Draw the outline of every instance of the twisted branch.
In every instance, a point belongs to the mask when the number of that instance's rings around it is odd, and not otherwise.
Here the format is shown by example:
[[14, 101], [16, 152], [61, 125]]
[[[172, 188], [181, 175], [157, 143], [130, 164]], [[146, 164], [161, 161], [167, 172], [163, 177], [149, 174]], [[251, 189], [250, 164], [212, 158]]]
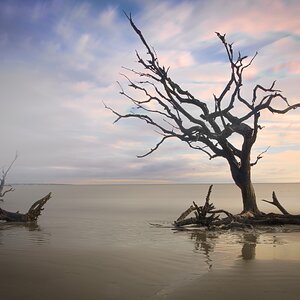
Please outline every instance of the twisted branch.
[[[158, 57], [153, 47], [149, 46], [143, 34], [133, 21], [132, 16], [125, 13], [132, 28], [146, 49], [148, 58], [144, 59], [136, 50], [138, 64], [143, 68], [143, 72], [123, 67], [124, 69], [141, 78], [148, 78], [135, 81], [131, 80], [127, 75], [123, 74], [128, 82], [128, 87], [142, 93], [143, 97], [139, 99], [133, 98], [121, 87], [121, 94], [133, 103], [135, 111], [125, 114], [121, 114], [115, 110], [105, 105], [105, 107], [117, 116], [116, 123], [121, 119], [133, 118], [140, 119], [153, 126], [164, 136], [160, 141], [145, 154], [137, 157], [144, 157], [154, 152], [163, 143], [172, 136], [186, 143], [192, 148], [203, 152], [208, 155], [210, 159], [217, 157], [222, 157], [226, 159], [232, 168], [239, 172], [242, 166], [248, 165], [247, 159], [256, 140], [258, 132], [262, 127], [259, 123], [261, 112], [267, 109], [273, 113], [283, 114], [300, 107], [300, 103], [290, 105], [279, 89], [275, 89], [275, 80], [268, 88], [258, 84], [253, 89], [251, 99], [246, 99], [242, 96], [243, 72], [250, 67], [257, 55], [257, 51], [250, 60], [239, 52], [236, 57], [232, 44], [227, 42], [225, 34], [216, 33], [224, 48], [230, 65], [231, 75], [226, 85], [219, 95], [214, 95], [215, 109], [210, 111], [205, 101], [196, 98], [169, 77], [169, 68], [160, 65]], [[241, 149], [237, 147], [228, 140], [234, 132], [244, 137]], [[230, 114], [232, 110], [239, 102], [247, 108], [246, 114], [238, 116]], [[276, 108], [273, 104], [275, 100], [280, 100], [288, 107], [280, 109]], [[265, 152], [258, 155], [256, 159], [250, 166], [255, 166]], [[226, 104], [224, 99], [230, 99]], [[140, 109], [144, 113], [137, 113]]]

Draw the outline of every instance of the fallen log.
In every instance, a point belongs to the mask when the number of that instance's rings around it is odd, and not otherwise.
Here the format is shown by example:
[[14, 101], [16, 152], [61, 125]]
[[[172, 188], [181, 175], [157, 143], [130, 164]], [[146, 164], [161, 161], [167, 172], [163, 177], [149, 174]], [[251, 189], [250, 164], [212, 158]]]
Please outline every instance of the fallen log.
[[41, 214], [42, 210], [44, 210], [44, 207], [43, 207], [46, 203], [51, 197], [51, 193], [50, 193], [34, 203], [30, 208], [27, 213], [23, 214], [18, 212], [10, 212], [0, 208], [0, 220], [8, 222], [25, 222], [23, 223], [30, 222], [36, 222], [38, 218]]
[[290, 215], [292, 214], [287, 215], [283, 215], [271, 213], [269, 214], [265, 214], [261, 216], [257, 216], [253, 218], [245, 219], [244, 222], [248, 224], [255, 225], [300, 225], [300, 215]]

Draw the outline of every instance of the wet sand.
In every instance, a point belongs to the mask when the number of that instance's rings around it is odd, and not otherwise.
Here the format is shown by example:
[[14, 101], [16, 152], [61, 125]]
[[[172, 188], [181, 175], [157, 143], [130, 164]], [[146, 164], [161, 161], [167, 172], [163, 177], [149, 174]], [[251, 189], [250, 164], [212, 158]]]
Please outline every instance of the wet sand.
[[20, 299], [41, 299], [46, 300], [59, 299], [99, 299], [122, 299], [126, 300], [141, 299], [156, 299], [160, 292], [171, 284], [180, 280], [177, 273], [177, 265], [172, 267], [172, 259], [166, 264], [166, 259], [161, 257], [161, 251], [156, 251], [139, 248], [134, 249], [125, 247], [108, 251], [88, 251], [78, 250], [67, 251], [63, 250], [57, 251], [35, 252], [22, 254], [13, 252], [1, 251], [0, 260], [1, 264], [0, 289], [1, 299], [11, 300]]
[[26, 253], [23, 255], [6, 252], [1, 252], [1, 277], [0, 282], [1, 298], [9, 300], [20, 299], [100, 299], [167, 299], [207, 299], [211, 300], [218, 299], [285, 299], [294, 300], [299, 299], [300, 291], [300, 261], [266, 260], [236, 261], [229, 269], [214, 270], [214, 266], [208, 271], [192, 276], [185, 272], [178, 272], [178, 266], [172, 268], [172, 259], [168, 264], [160, 259], [160, 255], [147, 250], [125, 248], [106, 252], [76, 251], [56, 251]]
[[178, 300], [187, 299], [191, 300], [206, 299], [213, 300], [224, 299], [238, 299], [251, 300], [255, 299], [260, 300], [283, 300], [281, 299], [294, 300], [299, 299], [300, 295], [300, 261], [252, 261], [247, 264], [238, 264], [230, 269], [222, 271], [212, 271], [184, 286], [176, 288], [171, 291], [166, 290], [160, 299], [172, 300], [170, 299]]
[[11, 300], [20, 299], [44, 299], [42, 300], [62, 299], [148, 299], [160, 289], [165, 281], [164, 274], [160, 267], [160, 273], [156, 272], [157, 264], [153, 264], [147, 260], [143, 262], [143, 259], [148, 259], [139, 251], [122, 251], [101, 252], [97, 253], [89, 251], [75, 251], [70, 252], [68, 251], [58, 251], [43, 253], [32, 253], [32, 255], [14, 257], [14, 255], [7, 253], [0, 258], [1, 262], [0, 290], [1, 299]]
[[[174, 231], [168, 226], [180, 211], [200, 195], [206, 195], [207, 187], [189, 186], [148, 187], [108, 186], [85, 187], [71, 186], [26, 186], [18, 188], [19, 196], [14, 199], [8, 199], [5, 204], [13, 211], [30, 206], [32, 199], [37, 199], [51, 189], [55, 196], [48, 204], [37, 226], [0, 225], [0, 298], [7, 300], [32, 299], [55, 300], [107, 300], [111, 299], [124, 300], [203, 299], [207, 300], [222, 299], [256, 299], [271, 300], [282, 299], [291, 300], [300, 298], [300, 228], [292, 226], [260, 229], [248, 232], [236, 232]], [[152, 226], [148, 223], [160, 223], [167, 226], [158, 227]], [[218, 187], [220, 196], [223, 190], [228, 191], [229, 187]], [[17, 199], [23, 199], [24, 203], [19, 203]], [[27, 199], [21, 198], [27, 195]]]

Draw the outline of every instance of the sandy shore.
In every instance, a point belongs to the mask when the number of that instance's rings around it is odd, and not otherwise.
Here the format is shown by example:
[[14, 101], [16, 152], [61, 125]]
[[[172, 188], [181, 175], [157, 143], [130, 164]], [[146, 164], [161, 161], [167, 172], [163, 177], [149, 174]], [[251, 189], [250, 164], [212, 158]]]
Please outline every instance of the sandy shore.
[[[148, 225], [153, 223], [169, 224], [186, 205], [181, 201], [190, 201], [199, 196], [198, 186], [174, 186], [170, 193], [170, 187], [122, 187], [96, 187], [51, 186], [51, 190], [56, 196], [47, 205], [47, 209], [42, 216], [38, 227], [9, 225], [0, 227], [0, 298], [7, 300], [29, 299], [34, 300], [107, 300], [111, 299], [124, 300], [172, 300], [176, 299], [231, 300], [239, 299], [286, 300], [300, 299], [300, 232], [298, 227], [290, 227], [260, 228], [254, 231], [238, 232], [173, 231], [168, 226], [162, 228]], [[22, 205], [27, 208], [35, 198], [49, 190], [49, 186], [37, 186], [33, 193], [33, 187], [24, 187], [19, 192], [18, 200], [24, 194], [28, 199]], [[232, 186], [225, 186], [219, 189], [220, 197], [228, 192]], [[16, 200], [15, 207], [6, 208], [12, 212], [21, 208]], [[193, 194], [189, 194], [191, 187], [195, 189]], [[283, 185], [287, 191], [292, 187]], [[10, 206], [13, 202], [6, 201]]]
[[151, 253], [138, 251], [130, 250], [103, 252], [98, 253], [77, 251], [70, 252], [62, 251], [51, 251], [21, 255], [2, 251], [0, 256], [1, 266], [0, 281], [1, 299], [12, 300], [23, 298], [28, 299], [41, 299], [45, 300], [56, 299], [100, 299], [104, 300], [109, 299], [131, 300], [140, 299], [158, 300], [163, 299], [169, 300], [200, 299], [212, 300], [219, 299], [255, 299], [272, 300], [281, 299], [293, 300], [299, 299], [300, 291], [300, 261], [270, 260], [251, 260], [247, 261], [237, 260], [230, 268], [221, 270], [214, 270], [214, 266], [209, 272], [185, 277], [177, 272], [172, 272], [172, 260], [169, 265], [162, 266], [160, 261]]

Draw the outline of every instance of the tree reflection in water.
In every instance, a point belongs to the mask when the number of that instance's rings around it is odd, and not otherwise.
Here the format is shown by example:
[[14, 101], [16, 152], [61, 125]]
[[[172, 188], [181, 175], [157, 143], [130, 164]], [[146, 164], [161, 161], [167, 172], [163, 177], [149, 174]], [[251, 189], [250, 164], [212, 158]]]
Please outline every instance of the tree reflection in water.
[[219, 234], [216, 232], [197, 231], [193, 231], [190, 238], [194, 241], [195, 246], [195, 250], [199, 251], [203, 253], [205, 257], [205, 262], [208, 266], [209, 270], [212, 268], [213, 262], [210, 255], [214, 250], [216, 243], [217, 238], [218, 240]]
[[242, 259], [246, 260], [250, 260], [255, 259], [256, 250], [256, 246], [258, 241], [258, 235], [255, 233], [243, 233], [242, 236], [242, 243], [243, 245], [241, 251], [241, 255]]
[[0, 222], [0, 245], [5, 245], [8, 239], [18, 241], [22, 240], [26, 244], [34, 243], [35, 244], [43, 244], [47, 242], [47, 233], [43, 231], [39, 225], [33, 222], [31, 223], [27, 223], [19, 222], [21, 223], [13, 222], [12, 223], [6, 222]]
[[190, 233], [190, 237], [194, 244], [195, 250], [201, 252], [205, 258], [205, 262], [208, 266], [209, 270], [213, 267], [213, 262], [212, 253], [214, 252], [215, 248], [219, 241], [222, 236], [227, 235], [231, 235], [231, 241], [234, 240], [238, 245], [240, 244], [242, 245], [241, 250], [241, 254], [239, 257], [246, 261], [255, 259], [256, 250], [256, 246], [258, 242], [259, 236], [260, 234], [256, 232], [231, 232], [225, 231], [227, 232], [217, 231], [205, 231], [195, 230]]
[[8, 230], [18, 228], [24, 228], [28, 230], [29, 231], [39, 231], [41, 230], [39, 225], [37, 223], [33, 222], [23, 223], [24, 222], [17, 223], [19, 222], [3, 222], [1, 223], [0, 224], [0, 233], [2, 229], [3, 230]]

